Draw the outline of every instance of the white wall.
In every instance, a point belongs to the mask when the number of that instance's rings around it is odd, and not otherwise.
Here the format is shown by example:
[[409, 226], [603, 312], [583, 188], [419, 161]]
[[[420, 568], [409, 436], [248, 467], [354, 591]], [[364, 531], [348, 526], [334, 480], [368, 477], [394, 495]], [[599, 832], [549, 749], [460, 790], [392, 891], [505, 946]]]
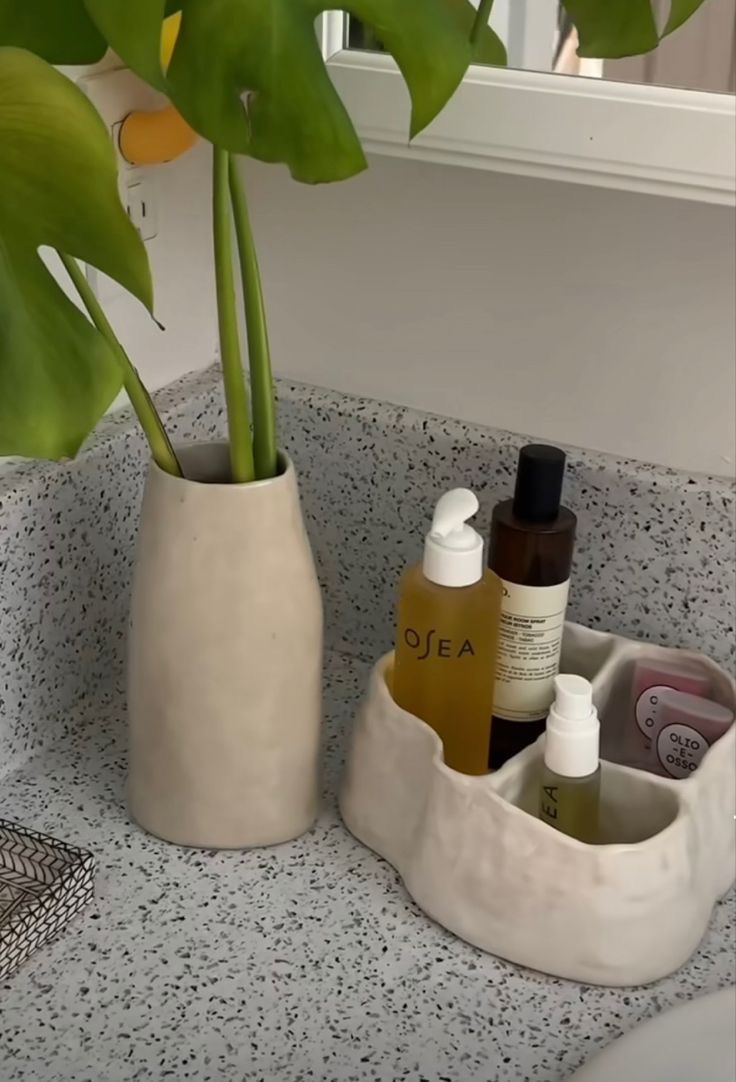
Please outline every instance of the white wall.
[[[282, 169], [248, 163], [248, 187], [264, 277], [276, 371], [286, 376], [533, 435], [697, 471], [729, 474], [734, 469], [734, 405], [736, 389], [734, 212], [725, 208], [450, 167], [375, 157], [368, 173], [347, 183], [315, 188], [295, 184]], [[216, 334], [210, 234], [209, 153], [201, 143], [191, 155], [152, 172], [158, 188], [159, 236], [149, 247], [155, 278], [157, 314], [168, 330], [161, 334], [138, 304], [123, 295], [107, 306], [111, 318], [149, 385], [155, 388], [215, 358]]]
[[216, 355], [217, 341], [215, 297], [212, 261], [210, 178], [210, 152], [201, 142], [194, 150], [177, 162], [145, 171], [155, 189], [158, 235], [146, 245], [153, 273], [155, 314], [166, 330], [159, 330], [141, 304], [119, 290], [114, 300], [104, 302], [106, 312], [148, 386], [157, 389], [188, 371], [210, 364]]
[[730, 474], [734, 465], [736, 379], [734, 214], [732, 209], [463, 169], [376, 157], [369, 173], [344, 184], [313, 188], [294, 184], [280, 169], [248, 164], [249, 191], [265, 281], [275, 364], [281, 375], [556, 440], [696, 471]]

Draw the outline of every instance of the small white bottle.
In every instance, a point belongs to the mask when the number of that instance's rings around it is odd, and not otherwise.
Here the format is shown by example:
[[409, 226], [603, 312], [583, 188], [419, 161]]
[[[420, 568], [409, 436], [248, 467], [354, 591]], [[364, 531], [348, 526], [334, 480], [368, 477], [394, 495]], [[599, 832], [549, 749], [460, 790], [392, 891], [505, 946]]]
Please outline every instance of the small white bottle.
[[562, 674], [554, 679], [555, 699], [547, 719], [539, 809], [539, 817], [551, 826], [583, 842], [594, 844], [600, 839], [599, 813], [600, 801], [600, 763], [599, 756], [600, 724], [592, 699], [592, 687], [589, 681], [578, 675]]

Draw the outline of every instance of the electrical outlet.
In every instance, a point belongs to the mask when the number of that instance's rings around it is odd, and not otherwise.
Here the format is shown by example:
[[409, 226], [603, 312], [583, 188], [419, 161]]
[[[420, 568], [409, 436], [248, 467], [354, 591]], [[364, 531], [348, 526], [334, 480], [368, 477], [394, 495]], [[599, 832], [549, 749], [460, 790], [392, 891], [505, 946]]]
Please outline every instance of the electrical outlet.
[[155, 181], [141, 172], [135, 171], [139, 173], [134, 181], [126, 185], [124, 196], [126, 210], [133, 224], [138, 230], [144, 243], [153, 240], [157, 235], [157, 208], [155, 196]]
[[[146, 170], [131, 169], [121, 173], [121, 201], [132, 223], [138, 231], [144, 243], [152, 241], [158, 235], [158, 220], [155, 178], [148, 175]], [[103, 304], [113, 301], [125, 292], [118, 282], [88, 264], [86, 268], [86, 276], [99, 301]]]
[[[108, 127], [117, 157], [119, 194], [121, 202], [145, 244], [150, 243], [158, 234], [157, 185], [152, 169], [133, 166], [122, 155], [119, 148], [119, 136], [123, 121], [130, 112], [140, 109], [149, 110], [160, 108], [166, 100], [126, 69], [116, 69], [85, 75], [78, 80], [78, 85], [89, 98]], [[86, 276], [101, 303], [113, 301], [124, 293], [120, 285], [93, 267], [87, 265]]]

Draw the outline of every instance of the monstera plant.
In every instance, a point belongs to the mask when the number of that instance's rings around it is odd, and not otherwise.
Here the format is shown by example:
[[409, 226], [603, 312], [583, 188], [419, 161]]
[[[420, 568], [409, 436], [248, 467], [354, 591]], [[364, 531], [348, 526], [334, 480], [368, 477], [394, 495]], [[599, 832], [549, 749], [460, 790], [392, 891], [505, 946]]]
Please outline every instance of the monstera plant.
[[[359, 138], [330, 79], [318, 45], [314, 22], [333, 5], [325, 0], [0, 0], [0, 453], [56, 458], [73, 454], [123, 382], [140, 419], [157, 463], [170, 472], [179, 473], [178, 462], [150, 400], [74, 260], [82, 259], [115, 278], [150, 308], [152, 296], [145, 252], [117, 202], [114, 159], [105, 130], [77, 89], [45, 64], [94, 64], [111, 47], [135, 73], [169, 97], [191, 126], [214, 145], [214, 228], [221, 353], [229, 422], [233, 482], [272, 476], [277, 467], [275, 412], [268, 343], [258, 267], [236, 155], [286, 164], [296, 180], [311, 183], [343, 180], [367, 167]], [[472, 59], [503, 65], [505, 49], [487, 24], [492, 0], [481, 0], [477, 13], [469, 0], [356, 0], [342, 4], [395, 57], [412, 99], [411, 137], [423, 129], [448, 102]], [[658, 28], [651, 0], [565, 0], [564, 5], [577, 27], [582, 56], [613, 57], [648, 51], [688, 18], [704, 0], [673, 0], [665, 27]], [[84, 319], [59, 289], [37, 253], [43, 245], [59, 251], [93, 323]], [[237, 323], [231, 245], [231, 217], [234, 223], [246, 307], [250, 388], [244, 376]], [[162, 60], [162, 31], [176, 18], [174, 54]]]
[[70, 81], [30, 53], [14, 48], [0, 48], [0, 453], [55, 458], [74, 454], [124, 381], [153, 445], [164, 459], [166, 438], [139, 378], [106, 324], [102, 334], [89, 323], [61, 290], [38, 254], [42, 245], [58, 250], [75, 273], [79, 273], [73, 256], [88, 261], [116, 279], [150, 309], [152, 305], [152, 285], [145, 250], [118, 200], [115, 159], [106, 129], [90, 104]]
[[[360, 142], [328, 75], [315, 35], [315, 20], [328, 5], [310, 0], [170, 2], [159, 0], [0, 0], [0, 181], [2, 185], [0, 313], [8, 313], [0, 349], [0, 452], [52, 457], [72, 455], [123, 381], [160, 467], [177, 474], [181, 470], [156, 412], [74, 258], [82, 259], [113, 276], [150, 308], [151, 290], [145, 253], [116, 199], [114, 157], [104, 128], [78, 90], [41, 60], [61, 64], [92, 64], [110, 47], [142, 78], [169, 96], [189, 123], [212, 143], [215, 265], [222, 365], [228, 416], [232, 481], [244, 482], [273, 476], [277, 470], [277, 441], [270, 357], [258, 266], [236, 154], [287, 163], [295, 178], [308, 182], [339, 180], [359, 172], [367, 165]], [[504, 62], [503, 46], [487, 27], [470, 42], [474, 12], [467, 0], [371, 0], [355, 5], [359, 14], [375, 26], [402, 69], [413, 100], [412, 135], [432, 120], [458, 86], [476, 49], [485, 61]], [[41, 244], [57, 249], [94, 326], [85, 320], [61, 292], [37, 254]], [[235, 230], [245, 303], [250, 381], [245, 380], [241, 359], [231, 245], [231, 223]], [[162, 31], [172, 13], [176, 32], [173, 56], [161, 56]]]

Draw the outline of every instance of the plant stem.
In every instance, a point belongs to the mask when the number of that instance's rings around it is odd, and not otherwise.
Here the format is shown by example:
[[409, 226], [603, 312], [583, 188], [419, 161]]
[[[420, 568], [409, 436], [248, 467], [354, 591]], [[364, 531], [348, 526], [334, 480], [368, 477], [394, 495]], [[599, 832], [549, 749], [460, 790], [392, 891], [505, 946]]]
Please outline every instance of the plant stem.
[[493, 0], [480, 0], [471, 31], [470, 39], [471, 44], [475, 44], [483, 28], [487, 26], [493, 3]]
[[62, 252], [57, 252], [92, 322], [111, 348], [122, 370], [124, 387], [150, 446], [153, 459], [163, 471], [182, 478], [182, 471], [172, 446], [156, 408], [138, 373], [117, 337], [84, 274], [75, 259]]
[[232, 258], [231, 229], [227, 151], [213, 147], [213, 222], [215, 270], [221, 361], [228, 419], [232, 483], [252, 482], [255, 476], [247, 389], [241, 359]]
[[251, 227], [245, 193], [236, 157], [229, 155], [229, 186], [240, 265], [248, 344], [253, 424], [253, 444], [255, 475], [258, 479], [275, 477], [277, 471], [277, 447], [274, 390], [267, 324], [258, 260]]

